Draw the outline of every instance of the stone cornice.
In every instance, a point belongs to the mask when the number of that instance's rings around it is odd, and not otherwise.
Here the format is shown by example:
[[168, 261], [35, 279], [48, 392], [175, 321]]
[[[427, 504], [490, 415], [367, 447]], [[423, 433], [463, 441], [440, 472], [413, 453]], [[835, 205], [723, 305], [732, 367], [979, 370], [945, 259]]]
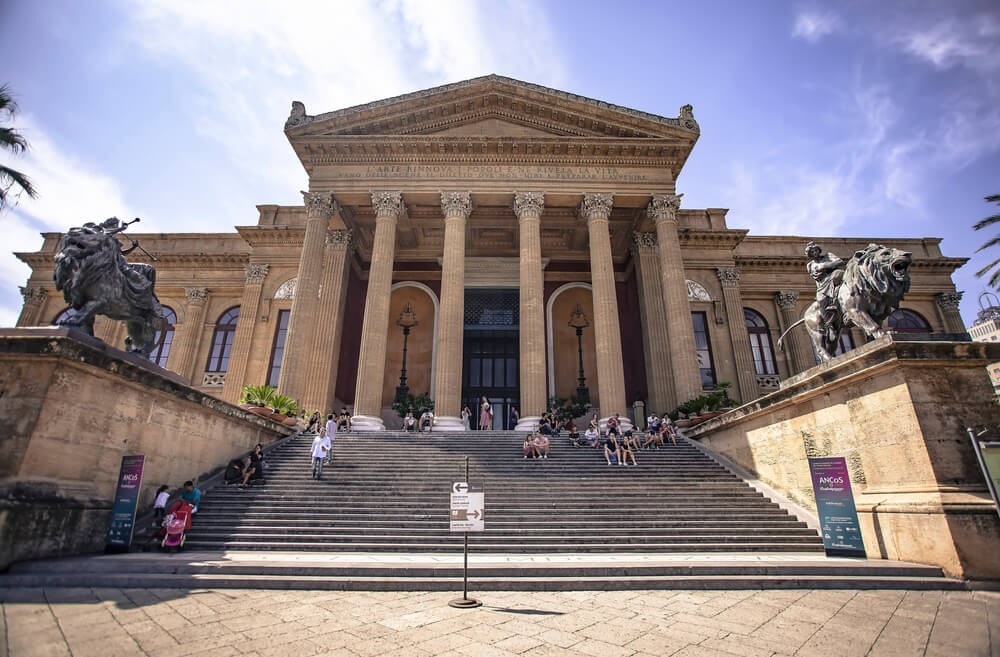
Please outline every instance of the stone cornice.
[[743, 241], [749, 230], [730, 229], [724, 230], [703, 230], [680, 228], [677, 233], [681, 246], [697, 246], [733, 249]]
[[[742, 256], [738, 255], [734, 258], [737, 266], [746, 270], [772, 270], [805, 272], [806, 259], [801, 256]], [[970, 259], [965, 258], [939, 257], [941, 258], [933, 258], [915, 259], [910, 266], [910, 269], [938, 269], [945, 270], [949, 273], [955, 271]]]
[[251, 247], [301, 245], [304, 239], [305, 231], [305, 226], [238, 226], [237, 230], [241, 236]]

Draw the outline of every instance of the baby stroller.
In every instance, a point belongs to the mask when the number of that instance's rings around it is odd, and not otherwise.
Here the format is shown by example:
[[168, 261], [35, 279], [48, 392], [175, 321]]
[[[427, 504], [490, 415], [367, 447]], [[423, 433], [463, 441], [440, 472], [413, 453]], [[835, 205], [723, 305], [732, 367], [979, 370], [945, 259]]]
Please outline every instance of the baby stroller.
[[166, 517], [164, 521], [165, 535], [161, 543], [161, 548], [165, 550], [174, 549], [179, 552], [183, 547], [186, 537], [186, 531], [190, 529], [193, 506], [184, 500], [179, 500], [171, 507], [171, 511]]

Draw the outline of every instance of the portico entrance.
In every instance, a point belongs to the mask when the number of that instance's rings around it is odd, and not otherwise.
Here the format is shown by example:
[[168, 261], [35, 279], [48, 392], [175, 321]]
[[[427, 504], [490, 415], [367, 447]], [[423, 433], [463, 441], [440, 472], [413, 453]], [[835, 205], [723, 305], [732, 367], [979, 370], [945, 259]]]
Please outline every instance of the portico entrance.
[[[472, 410], [471, 429], [494, 430], [510, 429], [507, 420], [511, 407], [519, 405], [519, 325], [518, 290], [496, 290], [475, 289], [465, 291], [462, 393], [463, 405]], [[481, 399], [485, 394], [493, 410], [493, 424], [488, 427], [479, 427]]]

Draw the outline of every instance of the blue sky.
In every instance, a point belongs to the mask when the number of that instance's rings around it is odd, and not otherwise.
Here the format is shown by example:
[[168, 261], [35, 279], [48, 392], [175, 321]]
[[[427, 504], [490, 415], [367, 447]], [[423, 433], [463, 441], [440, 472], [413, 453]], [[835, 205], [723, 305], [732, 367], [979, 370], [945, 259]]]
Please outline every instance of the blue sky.
[[[1000, 4], [985, 1], [820, 3], [787, 1], [677, 2], [386, 1], [374, 3], [174, 0], [68, 2], [0, 0], [0, 62], [22, 108], [16, 123], [33, 146], [28, 156], [7, 163], [34, 177], [40, 199], [21, 198], [16, 208], [0, 217], [6, 251], [38, 249], [39, 233], [109, 216], [142, 217], [141, 231], [224, 231], [256, 221], [256, 203], [298, 204], [307, 179], [281, 130], [293, 98], [313, 114], [489, 73], [498, 73], [663, 115], [676, 116], [680, 105], [692, 103], [703, 134], [677, 184], [687, 207], [729, 207], [729, 225], [765, 234], [855, 235], [887, 238], [941, 236], [946, 256], [968, 256], [990, 236], [972, 231], [972, 223], [998, 210], [981, 198], [1000, 190]], [[0, 254], [0, 326], [12, 325], [21, 306], [18, 291], [30, 271], [12, 256]], [[973, 319], [984, 283], [971, 273], [990, 260], [981, 253], [955, 275], [967, 323]]]

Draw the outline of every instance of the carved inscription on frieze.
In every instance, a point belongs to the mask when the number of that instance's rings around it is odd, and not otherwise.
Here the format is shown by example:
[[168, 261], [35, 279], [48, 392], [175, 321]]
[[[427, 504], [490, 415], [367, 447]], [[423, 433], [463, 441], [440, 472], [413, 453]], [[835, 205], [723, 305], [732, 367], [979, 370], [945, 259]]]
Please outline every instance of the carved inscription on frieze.
[[588, 167], [545, 165], [463, 165], [410, 164], [388, 165], [352, 166], [338, 167], [329, 171], [329, 177], [340, 179], [416, 179], [441, 178], [479, 180], [552, 180], [614, 182], [656, 182], [647, 170], [613, 167]]

